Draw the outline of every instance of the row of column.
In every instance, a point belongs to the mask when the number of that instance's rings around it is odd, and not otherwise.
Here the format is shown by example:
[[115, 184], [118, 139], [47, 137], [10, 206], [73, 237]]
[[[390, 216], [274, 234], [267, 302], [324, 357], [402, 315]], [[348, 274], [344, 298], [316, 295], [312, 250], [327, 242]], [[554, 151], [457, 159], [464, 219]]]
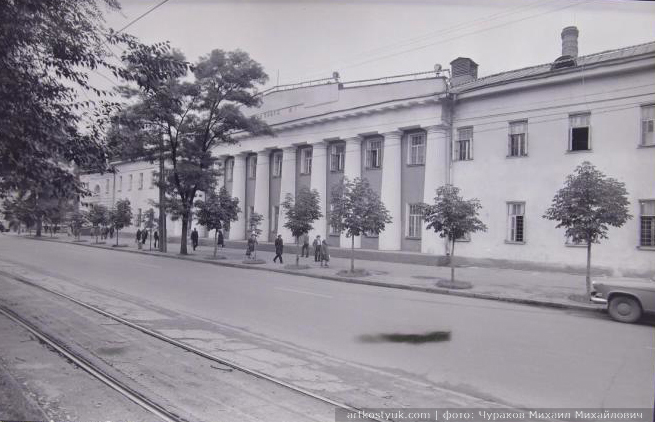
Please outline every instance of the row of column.
[[[384, 132], [381, 186], [380, 197], [392, 216], [392, 221], [379, 236], [379, 250], [401, 250], [403, 230], [402, 207], [402, 131]], [[448, 182], [449, 155], [446, 128], [441, 125], [426, 127], [426, 138], [423, 202], [432, 203], [436, 187]], [[328, 188], [327, 184], [328, 146], [324, 141], [313, 143], [310, 188], [318, 190], [320, 197], [321, 211], [324, 217], [314, 222], [314, 229], [309, 238], [314, 238], [319, 233], [323, 238], [327, 233], [327, 202]], [[268, 234], [270, 229], [270, 150], [257, 152], [257, 160], [254, 202], [254, 211], [264, 216], [261, 228], [263, 233]], [[238, 198], [242, 210], [237, 221], [232, 224], [230, 232], [231, 239], [243, 239], [246, 232], [245, 210], [246, 186], [246, 154], [236, 154], [234, 158], [232, 181], [232, 196]], [[284, 200], [287, 194], [296, 195], [296, 162], [297, 146], [282, 148], [283, 160], [280, 185], [280, 205]], [[351, 180], [362, 176], [362, 136], [345, 139], [344, 176]], [[421, 251], [427, 253], [444, 253], [444, 242], [432, 232], [423, 228], [421, 243]], [[283, 210], [279, 210], [278, 233], [282, 235], [285, 242], [295, 242], [290, 231], [284, 227], [285, 219]], [[352, 241], [342, 233], [340, 241], [342, 247], [350, 247]], [[361, 237], [356, 237], [355, 248], [361, 247]]]

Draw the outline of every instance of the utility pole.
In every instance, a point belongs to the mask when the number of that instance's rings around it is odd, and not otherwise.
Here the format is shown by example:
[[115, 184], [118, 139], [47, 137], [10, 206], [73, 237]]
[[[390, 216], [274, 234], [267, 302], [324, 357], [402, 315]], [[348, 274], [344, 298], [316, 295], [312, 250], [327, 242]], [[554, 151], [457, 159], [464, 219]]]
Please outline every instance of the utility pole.
[[160, 134], [159, 139], [159, 223], [158, 221], [160, 238], [159, 245], [159, 252], [167, 252], [166, 216], [165, 209], [165, 177], [164, 172], [165, 168], [164, 151], [164, 145], [163, 134]]

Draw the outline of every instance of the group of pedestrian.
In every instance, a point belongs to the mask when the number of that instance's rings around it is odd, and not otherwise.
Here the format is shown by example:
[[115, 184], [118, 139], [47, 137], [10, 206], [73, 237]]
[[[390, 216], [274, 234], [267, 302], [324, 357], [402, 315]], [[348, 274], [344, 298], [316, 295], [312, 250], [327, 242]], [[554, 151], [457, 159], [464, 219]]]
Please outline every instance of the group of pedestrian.
[[138, 249], [142, 249], [144, 244], [146, 243], [148, 236], [148, 232], [146, 229], [140, 230], [142, 229], [137, 229], [135, 240], [136, 244], [137, 242]]
[[[317, 235], [312, 244], [314, 251], [315, 262], [320, 262], [321, 267], [329, 267], [330, 254], [329, 249], [329, 245], [326, 239], [321, 240], [321, 236]], [[274, 263], [279, 259], [280, 264], [284, 263], [282, 256], [284, 247], [282, 235], [278, 235], [274, 242], [276, 255], [273, 260]], [[306, 232], [300, 239], [302, 243], [301, 253], [301, 257], [305, 258], [309, 258], [309, 237]]]

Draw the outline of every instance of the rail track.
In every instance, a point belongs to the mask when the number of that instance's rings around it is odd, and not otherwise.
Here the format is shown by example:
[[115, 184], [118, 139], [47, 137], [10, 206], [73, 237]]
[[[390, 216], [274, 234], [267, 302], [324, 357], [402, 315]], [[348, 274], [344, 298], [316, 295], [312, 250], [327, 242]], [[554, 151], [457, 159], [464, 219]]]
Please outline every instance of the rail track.
[[[241, 372], [267, 381], [337, 408], [356, 412], [360, 409], [351, 405], [328, 398], [256, 370], [251, 369], [239, 364], [211, 354], [138, 324], [134, 323], [114, 314], [60, 292], [51, 289], [29, 280], [23, 277], [0, 270], [0, 275], [64, 299], [148, 335], [191, 353]], [[98, 380], [108, 386], [151, 413], [168, 422], [190, 422], [155, 402], [142, 394], [102, 371], [86, 359], [70, 349], [61, 341], [41, 331], [34, 325], [4, 306], [0, 305], [0, 312], [7, 317], [27, 330]], [[377, 419], [367, 419], [371, 421], [381, 421]]]

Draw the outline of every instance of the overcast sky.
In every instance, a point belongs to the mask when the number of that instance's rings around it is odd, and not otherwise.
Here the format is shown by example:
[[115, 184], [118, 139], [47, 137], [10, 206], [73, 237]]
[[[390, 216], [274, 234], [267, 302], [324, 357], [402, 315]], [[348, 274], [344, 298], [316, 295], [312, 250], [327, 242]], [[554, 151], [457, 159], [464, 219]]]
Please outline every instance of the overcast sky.
[[[312, 0], [300, 1], [260, 0], [240, 1], [170, 0], [125, 30], [148, 43], [168, 40], [192, 61], [214, 49], [242, 49], [263, 65], [269, 76], [269, 85], [284, 84], [332, 76], [332, 71], [340, 71], [342, 81], [347, 81], [431, 70], [437, 62], [447, 69], [450, 61], [459, 56], [470, 57], [478, 63], [480, 76], [553, 61], [561, 54], [560, 32], [564, 26], [575, 25], [580, 29], [579, 54], [583, 55], [655, 40], [655, 2], [618, 0], [395, 0]], [[107, 24], [118, 30], [162, 0], [121, 0], [122, 12], [107, 15]]]

